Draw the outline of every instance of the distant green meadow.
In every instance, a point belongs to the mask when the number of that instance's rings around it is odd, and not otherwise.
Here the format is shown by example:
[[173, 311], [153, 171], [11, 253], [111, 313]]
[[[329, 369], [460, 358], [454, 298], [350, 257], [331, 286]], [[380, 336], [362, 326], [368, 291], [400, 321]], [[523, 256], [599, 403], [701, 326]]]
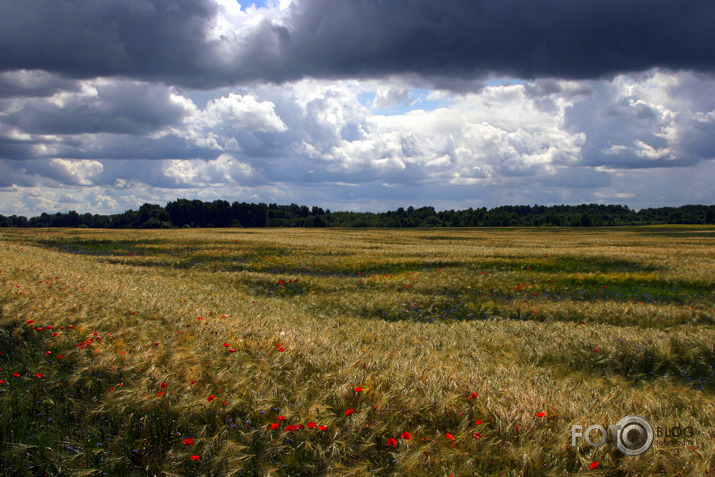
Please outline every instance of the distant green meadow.
[[[49, 475], [326, 475], [715, 475], [715, 288], [715, 226], [670, 227], [429, 229], [179, 229], [168, 230], [3, 229], [0, 233], [0, 468], [6, 476]], [[618, 449], [612, 430], [601, 447], [593, 446], [571, 426], [614, 425], [627, 415], [645, 418], [655, 431], [652, 446], [633, 457]]]

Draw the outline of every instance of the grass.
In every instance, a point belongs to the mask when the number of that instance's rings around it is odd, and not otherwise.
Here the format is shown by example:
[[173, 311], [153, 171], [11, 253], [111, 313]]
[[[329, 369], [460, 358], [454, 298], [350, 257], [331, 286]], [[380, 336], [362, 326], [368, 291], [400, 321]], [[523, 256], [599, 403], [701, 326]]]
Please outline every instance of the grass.
[[[4, 475], [406, 475], [715, 475], [715, 402], [714, 227], [598, 229], [345, 230], [247, 229], [128, 231], [54, 229], [1, 231], [0, 238], [0, 466]], [[658, 430], [692, 427], [693, 437], [674, 443], [659, 438], [641, 457], [624, 456], [611, 441], [596, 449], [581, 440], [571, 447], [571, 425], [614, 424], [627, 415], [643, 416]]]

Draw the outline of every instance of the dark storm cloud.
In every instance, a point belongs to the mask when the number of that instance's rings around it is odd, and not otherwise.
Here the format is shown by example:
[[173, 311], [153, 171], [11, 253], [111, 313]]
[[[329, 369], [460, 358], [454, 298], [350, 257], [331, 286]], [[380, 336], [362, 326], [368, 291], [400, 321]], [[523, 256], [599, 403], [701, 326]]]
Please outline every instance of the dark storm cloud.
[[32, 0], [12, 1], [0, 1], [0, 70], [8, 71], [21, 69], [59, 72], [74, 77], [88, 77], [120, 75], [180, 82], [192, 84], [192, 77], [201, 77], [201, 71], [208, 59], [204, 32], [216, 11], [216, 5], [210, 0]]
[[26, 132], [36, 134], [74, 134], [106, 132], [124, 134], [140, 134], [150, 132], [164, 126], [181, 121], [184, 111], [180, 104], [171, 103], [170, 90], [165, 86], [122, 81], [95, 86], [96, 94], [78, 94], [69, 96], [60, 103], [42, 98], [33, 98], [24, 103], [23, 108], [8, 114], [4, 123], [15, 126]]
[[387, 1], [337, 2], [329, 0], [307, 0], [297, 4], [287, 32], [279, 32], [284, 62], [305, 73], [353, 75], [416, 72], [428, 76], [449, 73], [458, 76], [492, 72], [520, 77], [553, 76], [575, 78], [598, 77], [625, 71], [638, 71], [656, 67], [713, 71], [715, 61], [715, 3], [710, 0], [586, 0], [582, 1], [522, 0]]
[[0, 132], [0, 159], [23, 159], [32, 156], [32, 144], [30, 144], [26, 141], [20, 141], [12, 138], [4, 137]]
[[160, 160], [169, 157], [175, 159], [189, 159], [197, 157], [214, 157], [217, 152], [189, 145], [184, 139], [169, 135], [163, 137], [159, 139], [154, 139], [143, 136], [124, 134], [114, 134], [102, 133], [79, 139], [64, 139], [58, 151], [54, 156], [72, 159], [91, 159], [104, 160], [108, 159], [125, 160], [138, 160], [143, 159]]
[[72, 80], [55, 75], [42, 71], [33, 71], [19, 70], [0, 73], [0, 98], [23, 97], [48, 97], [60, 91], [75, 91], [79, 88], [77, 82]]
[[706, 121], [690, 120], [688, 126], [690, 127], [685, 128], [681, 134], [680, 140], [683, 152], [691, 157], [700, 159], [704, 158], [711, 159], [715, 156], [715, 120]]
[[711, 0], [470, 0], [366, 0], [360, 1], [298, 0], [283, 19], [266, 19], [258, 26], [236, 25], [237, 36], [208, 39], [207, 34], [214, 24], [219, 7], [209, 0], [65, 0], [59, 1], [25, 0], [0, 2], [0, 70], [37, 69], [81, 77], [121, 75], [204, 88], [250, 80], [289, 81], [308, 76], [331, 78], [415, 73], [449, 85], [448, 77], [466, 79], [494, 74], [526, 78], [541, 77], [593, 78], [657, 67], [713, 72], [715, 64], [715, 3]]

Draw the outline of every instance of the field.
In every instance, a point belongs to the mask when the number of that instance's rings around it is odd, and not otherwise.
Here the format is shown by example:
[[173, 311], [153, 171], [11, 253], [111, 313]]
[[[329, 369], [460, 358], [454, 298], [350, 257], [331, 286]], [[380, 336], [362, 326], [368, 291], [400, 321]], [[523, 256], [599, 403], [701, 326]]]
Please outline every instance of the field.
[[[715, 228], [694, 226], [594, 229], [415, 229], [411, 230], [261, 229], [181, 229], [164, 231], [51, 229], [0, 230], [0, 469], [4, 476], [52, 475], [252, 475], [266, 476], [419, 475], [433, 476], [504, 475], [715, 475], [715, 292]], [[581, 438], [572, 446], [572, 425], [613, 425], [628, 414], [644, 417], [658, 433], [652, 447], [640, 456], [623, 455], [612, 440], [597, 449]]]

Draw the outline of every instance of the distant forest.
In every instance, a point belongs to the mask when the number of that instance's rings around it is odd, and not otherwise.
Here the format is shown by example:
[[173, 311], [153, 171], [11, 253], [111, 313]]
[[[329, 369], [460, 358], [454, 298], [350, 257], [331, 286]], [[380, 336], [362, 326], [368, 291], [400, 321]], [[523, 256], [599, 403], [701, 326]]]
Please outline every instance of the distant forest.
[[178, 199], [163, 206], [145, 203], [137, 210], [129, 210], [121, 214], [105, 215], [80, 214], [72, 210], [66, 213], [44, 214], [30, 218], [15, 215], [8, 217], [0, 215], [0, 227], [76, 227], [99, 228], [166, 228], [189, 227], [485, 227], [540, 226], [575, 227], [666, 224], [715, 224], [715, 205], [687, 205], [679, 207], [648, 208], [636, 212], [627, 206], [590, 204], [567, 206], [502, 206], [490, 209], [483, 208], [460, 210], [437, 211], [432, 207], [409, 207], [381, 213], [363, 212], [334, 212], [317, 207], [237, 202], [230, 203], [223, 200], [207, 201]]

